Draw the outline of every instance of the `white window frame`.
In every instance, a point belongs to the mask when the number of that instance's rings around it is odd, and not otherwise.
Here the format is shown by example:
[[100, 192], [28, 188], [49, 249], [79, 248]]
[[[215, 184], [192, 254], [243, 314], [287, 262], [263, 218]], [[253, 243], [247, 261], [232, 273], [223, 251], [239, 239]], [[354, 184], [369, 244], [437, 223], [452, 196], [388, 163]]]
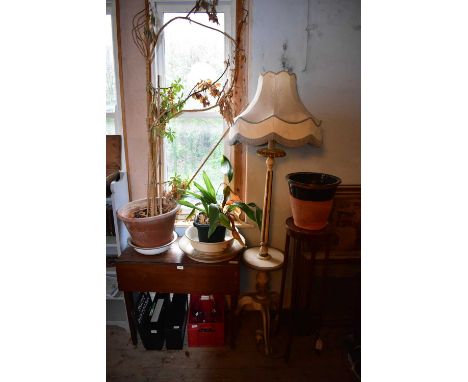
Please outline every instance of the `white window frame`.
[[[194, 4], [194, 0], [178, 0], [174, 1], [162, 0], [150, 0], [151, 3], [156, 3], [157, 11], [162, 20], [163, 13], [186, 13], [192, 9]], [[224, 13], [225, 17], [225, 32], [235, 38], [235, 34], [236, 0], [219, 0], [217, 10], [220, 13]], [[155, 61], [156, 69], [153, 65], [152, 76], [152, 82], [156, 83], [157, 74], [161, 75], [161, 82], [163, 86], [165, 78], [164, 73], [164, 43], [164, 37], [163, 35], [159, 46], [157, 47]], [[187, 226], [192, 226], [192, 222], [185, 221], [186, 214], [182, 214], [178, 216], [175, 226], [178, 234], [182, 236]], [[176, 118], [188, 118], [196, 115], [202, 118], [219, 116], [219, 112], [212, 110], [204, 112], [183, 114]], [[227, 59], [232, 51], [232, 42], [226, 38], [225, 41], [225, 59]], [[235, 223], [240, 228], [246, 228], [251, 229], [256, 227], [253, 223], [247, 222]], [[229, 158], [230, 148], [225, 138], [223, 148], [224, 154]], [[187, 207], [181, 206], [188, 211], [191, 210]], [[164, 177], [166, 180], [165, 168], [164, 164]], [[228, 127], [224, 121], [224, 128]], [[158, 67], [160, 72], [155, 72]]]
[[114, 71], [116, 90], [116, 97], [117, 101], [116, 106], [114, 112], [106, 112], [106, 117], [110, 116], [114, 117], [115, 125], [115, 135], [122, 135], [122, 125], [121, 102], [120, 85], [119, 70], [118, 51], [117, 32], [116, 9], [115, 0], [106, 0], [106, 15], [111, 15], [112, 25], [113, 49], [114, 67]]
[[[187, 13], [194, 7], [194, 0], [180, 0], [176, 1], [158, 0], [152, 0], [156, 5], [156, 9], [162, 22], [164, 13]], [[220, 0], [217, 7], [217, 11], [224, 14], [224, 20], [225, 32], [235, 38], [235, 30], [233, 26], [235, 25], [235, 0]], [[156, 83], [157, 74], [160, 74], [162, 86], [166, 86], [165, 80], [164, 45], [164, 35], [163, 35], [157, 48], [155, 62], [152, 69], [153, 76], [152, 81]], [[202, 118], [211, 118], [220, 116], [219, 112], [214, 109], [208, 111], [195, 113], [184, 113], [177, 117], [181, 119], [197, 117]], [[225, 52], [224, 58], [227, 59], [232, 49], [232, 43], [229, 39], [225, 38], [224, 52]], [[223, 141], [223, 154], [229, 155], [229, 147], [226, 140]], [[164, 172], [163, 177], [167, 181], [166, 167], [163, 163]], [[223, 121], [224, 130], [227, 127], [225, 122]]]

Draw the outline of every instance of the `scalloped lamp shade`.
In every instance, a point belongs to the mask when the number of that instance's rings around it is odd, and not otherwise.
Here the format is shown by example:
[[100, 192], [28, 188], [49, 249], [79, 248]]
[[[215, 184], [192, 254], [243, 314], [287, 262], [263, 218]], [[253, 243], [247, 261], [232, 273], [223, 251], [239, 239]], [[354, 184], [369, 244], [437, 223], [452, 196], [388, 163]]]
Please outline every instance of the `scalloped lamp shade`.
[[263, 73], [259, 77], [256, 93], [252, 101], [248, 106], [235, 120], [229, 134], [229, 144], [232, 145], [240, 142], [250, 145], [258, 145], [267, 144], [271, 139], [287, 147], [297, 147], [307, 144], [322, 146], [322, 135], [315, 118], [306, 108], [298, 96], [296, 75], [283, 71], [276, 73], [270, 72]]

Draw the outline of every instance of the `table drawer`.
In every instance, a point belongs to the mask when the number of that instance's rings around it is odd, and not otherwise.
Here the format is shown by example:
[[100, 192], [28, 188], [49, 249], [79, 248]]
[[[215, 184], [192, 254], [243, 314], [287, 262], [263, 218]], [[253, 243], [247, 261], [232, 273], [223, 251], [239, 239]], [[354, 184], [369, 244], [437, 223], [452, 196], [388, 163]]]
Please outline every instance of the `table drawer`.
[[228, 264], [217, 265], [209, 264], [205, 265], [199, 264], [195, 265], [184, 266], [173, 264], [161, 264], [155, 265], [121, 262], [123, 263], [117, 263], [116, 268], [119, 290], [126, 292], [133, 291], [149, 291], [183, 293], [197, 293], [201, 294], [212, 293], [239, 294], [239, 269], [238, 265]]

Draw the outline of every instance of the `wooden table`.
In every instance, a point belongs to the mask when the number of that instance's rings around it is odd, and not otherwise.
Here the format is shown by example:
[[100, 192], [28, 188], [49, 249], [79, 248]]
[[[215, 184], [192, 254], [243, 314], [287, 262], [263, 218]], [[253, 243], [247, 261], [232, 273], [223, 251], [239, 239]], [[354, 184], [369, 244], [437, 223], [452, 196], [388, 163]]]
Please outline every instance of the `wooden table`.
[[240, 274], [238, 257], [226, 262], [210, 264], [197, 262], [187, 257], [180, 248], [177, 240], [166, 252], [158, 255], [150, 256], [141, 255], [129, 246], [116, 261], [116, 270], [119, 289], [124, 292], [127, 315], [133, 344], [137, 346], [137, 329], [134, 311], [134, 305], [133, 292], [151, 291], [165, 293], [183, 293], [210, 294], [217, 293], [231, 296], [230, 318], [229, 322], [231, 347], [235, 345], [235, 318], [234, 313], [236, 308], [239, 291]]

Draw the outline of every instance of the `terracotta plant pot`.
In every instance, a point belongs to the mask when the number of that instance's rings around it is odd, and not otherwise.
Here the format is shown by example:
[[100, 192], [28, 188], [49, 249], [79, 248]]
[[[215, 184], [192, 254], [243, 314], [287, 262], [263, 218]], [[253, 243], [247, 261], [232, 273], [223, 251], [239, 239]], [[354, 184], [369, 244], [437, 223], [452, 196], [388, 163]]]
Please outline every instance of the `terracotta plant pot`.
[[327, 224], [336, 190], [342, 179], [335, 176], [323, 173], [305, 172], [298, 172], [296, 173], [291, 173], [286, 176], [288, 183], [290, 195], [290, 201], [294, 223], [298, 227], [310, 230], [319, 230], [324, 228]]
[[147, 204], [145, 198], [128, 203], [117, 211], [118, 218], [123, 221], [129, 232], [131, 237], [132, 243], [136, 246], [144, 248], [154, 248], [162, 246], [170, 242], [173, 238], [174, 225], [177, 213], [180, 208], [179, 204], [172, 210], [166, 213], [157, 216], [145, 218], [134, 218], [134, 213], [145, 208]]
[[198, 238], [200, 242], [213, 243], [219, 242], [223, 242], [225, 238], [226, 227], [219, 225], [217, 227], [213, 233], [209, 238], [208, 236], [209, 224], [202, 224], [198, 223], [198, 216], [192, 224], [197, 228], [198, 234]]

